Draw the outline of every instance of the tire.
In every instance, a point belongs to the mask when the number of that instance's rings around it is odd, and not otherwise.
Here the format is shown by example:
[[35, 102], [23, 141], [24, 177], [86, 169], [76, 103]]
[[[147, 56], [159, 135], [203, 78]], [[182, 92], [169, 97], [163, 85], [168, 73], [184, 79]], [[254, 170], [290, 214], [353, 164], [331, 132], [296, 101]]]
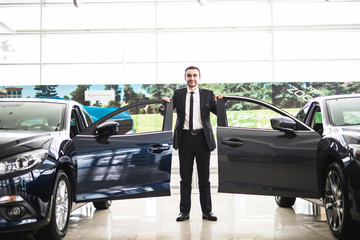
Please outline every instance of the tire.
[[296, 198], [288, 197], [275, 196], [275, 200], [278, 206], [283, 207], [289, 208], [293, 206], [296, 200]]
[[348, 188], [343, 172], [339, 164], [335, 162], [329, 166], [325, 176], [324, 193], [324, 203], [327, 220], [331, 232], [336, 238], [340, 239], [344, 239], [351, 236], [355, 229], [355, 225], [350, 215], [349, 209]]
[[98, 210], [103, 210], [107, 209], [111, 206], [112, 202], [113, 201], [109, 200], [107, 201], [97, 202], [93, 202], [94, 207]]
[[69, 219], [71, 211], [71, 189], [69, 181], [67, 175], [61, 169], [57, 175], [55, 183], [51, 209], [51, 215], [49, 224], [43, 228], [39, 230], [37, 235], [37, 239], [58, 240], [62, 238], [66, 235], [69, 223]]

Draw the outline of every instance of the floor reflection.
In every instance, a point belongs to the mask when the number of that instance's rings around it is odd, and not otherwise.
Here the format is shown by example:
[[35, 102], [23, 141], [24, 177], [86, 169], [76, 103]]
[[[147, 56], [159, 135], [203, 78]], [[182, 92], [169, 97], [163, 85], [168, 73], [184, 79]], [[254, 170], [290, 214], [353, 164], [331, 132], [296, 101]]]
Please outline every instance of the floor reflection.
[[[169, 197], [150, 198], [114, 201], [109, 210], [96, 210], [90, 202], [72, 213], [68, 232], [64, 240], [114, 240], [157, 239], [182, 240], [199, 239], [214, 240], [223, 239], [230, 240], [234, 239], [259, 240], [294, 240], [313, 239], [320, 240], [335, 239], [331, 234], [326, 221], [324, 208], [299, 198], [292, 208], [281, 208], [277, 206], [273, 197], [260, 196], [213, 193], [213, 213], [218, 216], [218, 222], [211, 222], [202, 219], [199, 195], [195, 192], [192, 196], [193, 203], [189, 221], [181, 222], [174, 221], [178, 215], [179, 193], [174, 193]], [[13, 236], [7, 239], [34, 239], [32, 238], [16, 238], [20, 236]], [[0, 236], [1, 240], [6, 239]]]
[[278, 207], [276, 208], [274, 217], [275, 239], [304, 239], [304, 237], [308, 237], [308, 239], [336, 239], [331, 236], [326, 220], [326, 216], [325, 213], [324, 208], [320, 206], [315, 204], [298, 198], [294, 208], [284, 208]]
[[273, 197], [254, 196], [248, 195], [213, 194], [214, 213], [219, 217], [218, 222], [204, 221], [202, 217], [197, 194], [193, 194], [193, 208], [190, 214], [190, 220], [183, 222], [175, 222], [178, 211], [179, 194], [174, 194], [170, 197], [115, 201], [109, 210], [97, 211], [90, 204], [72, 214], [69, 231], [67, 235], [66, 240], [87, 238], [85, 239], [177, 239], [181, 240], [198, 239], [207, 239], [211, 240], [224, 239], [274, 239], [278, 240], [301, 239], [314, 239], [318, 240], [335, 239], [330, 233], [323, 208], [299, 198], [293, 208], [281, 208], [276, 205]]

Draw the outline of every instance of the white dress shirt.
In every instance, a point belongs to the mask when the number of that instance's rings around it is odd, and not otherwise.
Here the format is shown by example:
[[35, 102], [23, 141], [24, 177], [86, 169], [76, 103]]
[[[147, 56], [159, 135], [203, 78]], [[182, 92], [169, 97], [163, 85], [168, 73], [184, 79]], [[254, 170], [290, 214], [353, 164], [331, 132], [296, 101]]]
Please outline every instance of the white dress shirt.
[[[194, 92], [193, 97], [193, 130], [202, 129], [203, 127], [201, 120], [200, 103], [200, 99], [199, 88], [197, 88], [192, 92]], [[186, 99], [185, 106], [185, 114], [184, 129], [189, 130], [189, 124], [190, 104], [190, 95], [191, 90], [187, 89]]]

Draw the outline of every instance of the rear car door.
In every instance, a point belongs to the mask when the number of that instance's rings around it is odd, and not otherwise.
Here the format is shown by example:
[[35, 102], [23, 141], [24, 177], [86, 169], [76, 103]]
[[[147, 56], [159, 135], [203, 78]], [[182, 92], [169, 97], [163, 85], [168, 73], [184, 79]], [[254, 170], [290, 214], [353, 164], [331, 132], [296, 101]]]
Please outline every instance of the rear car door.
[[[291, 115], [267, 103], [254, 99], [242, 97], [226, 97], [218, 102], [218, 112], [217, 116], [218, 122], [217, 132], [219, 179], [219, 192], [254, 194], [290, 197], [308, 197], [315, 198], [319, 197], [318, 191], [317, 168], [316, 156], [320, 135]], [[296, 123], [295, 129], [289, 134], [282, 131], [272, 129], [270, 120], [276, 117], [287, 117]]]
[[107, 115], [91, 125], [73, 138], [76, 154], [77, 168], [76, 202], [81, 202], [97, 200], [120, 199], [127, 198], [161, 196], [170, 195], [170, 175], [172, 152], [172, 103], [168, 103], [163, 114], [158, 113], [163, 100], [152, 100], [133, 104], [121, 108]]

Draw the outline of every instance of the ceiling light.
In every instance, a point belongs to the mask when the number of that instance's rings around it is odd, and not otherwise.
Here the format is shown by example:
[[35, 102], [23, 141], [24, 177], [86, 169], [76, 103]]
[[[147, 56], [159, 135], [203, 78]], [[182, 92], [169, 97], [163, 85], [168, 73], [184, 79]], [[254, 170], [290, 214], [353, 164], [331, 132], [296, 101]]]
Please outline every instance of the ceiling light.
[[4, 23], [1, 21], [0, 22], [0, 33], [13, 33], [16, 32]]
[[207, 4], [207, 0], [197, 0], [198, 2], [201, 6], [205, 6]]
[[81, 3], [81, 0], [73, 0], [73, 3], [75, 7], [80, 7]]

